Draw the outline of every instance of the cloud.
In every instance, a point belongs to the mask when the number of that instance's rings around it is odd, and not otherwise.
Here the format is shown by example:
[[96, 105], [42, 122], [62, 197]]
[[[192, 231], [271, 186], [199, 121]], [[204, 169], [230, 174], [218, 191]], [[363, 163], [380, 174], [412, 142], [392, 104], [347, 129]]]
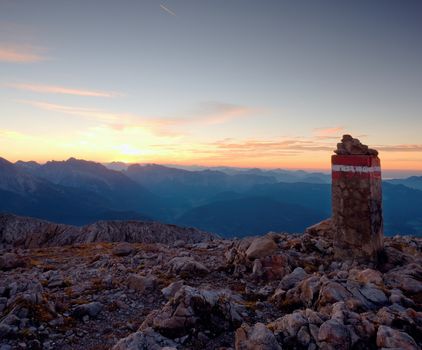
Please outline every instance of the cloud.
[[51, 103], [42, 101], [26, 100], [18, 100], [18, 102], [30, 105], [40, 109], [77, 116], [99, 121], [105, 123], [108, 127], [116, 132], [134, 132], [147, 129], [159, 136], [179, 137], [188, 135], [187, 126], [208, 125], [214, 125], [223, 124], [235, 119], [244, 117], [257, 110], [248, 107], [216, 102], [209, 102], [201, 104], [195, 111], [189, 113], [185, 116], [169, 117], [168, 118], [149, 116], [143, 116], [127, 113], [113, 113], [94, 108], [77, 107]]
[[92, 97], [113, 97], [120, 96], [122, 95], [114, 92], [97, 91], [80, 89], [59, 86], [38, 84], [22, 83], [17, 83], [15, 84], [8, 84], [7, 86], [17, 89], [41, 93], [62, 94], [83, 96]]
[[401, 144], [397, 145], [387, 145], [375, 146], [374, 148], [380, 151], [389, 152], [422, 152], [422, 144]]
[[311, 140], [301, 139], [272, 140], [247, 140], [239, 142], [231, 142], [226, 140], [218, 141], [214, 143], [218, 148], [225, 149], [250, 150], [284, 150], [301, 150], [320, 151], [324, 151], [331, 150], [334, 148], [329, 145], [316, 142]]
[[321, 128], [314, 128], [313, 132], [316, 138], [321, 139], [338, 139], [339, 136], [345, 131], [344, 127], [338, 126], [337, 127]]
[[160, 4], [160, 8], [166, 12], [173, 16], [176, 16], [176, 14], [171, 10], [162, 4]]
[[40, 54], [41, 49], [26, 45], [25, 46], [7, 45], [0, 45], [0, 62], [19, 63], [28, 63], [44, 61], [48, 59]]
[[244, 117], [251, 114], [257, 110], [244, 106], [236, 105], [232, 104], [217, 102], [206, 102], [201, 104], [197, 110], [192, 113], [191, 120], [192, 121], [198, 120], [203, 123], [210, 125], [223, 124], [236, 119]]
[[122, 131], [135, 133], [140, 130], [147, 130], [160, 136], [180, 136], [180, 133], [171, 129], [174, 127], [185, 122], [185, 120], [180, 119], [147, 117], [126, 113], [114, 113], [94, 108], [77, 107], [51, 103], [42, 101], [26, 100], [18, 100], [18, 102], [26, 104], [44, 110], [72, 115], [100, 122], [113, 131], [117, 132]]
[[[230, 161], [246, 161], [252, 159], [259, 161], [263, 161], [272, 159], [275, 163], [286, 157], [297, 157], [313, 159], [329, 159], [329, 155], [333, 154], [335, 147], [335, 142], [328, 140], [322, 140], [317, 137], [304, 138], [302, 137], [293, 137], [291, 138], [259, 139], [249, 139], [237, 140], [228, 138], [205, 144], [200, 144], [194, 149], [190, 150], [191, 154], [203, 156], [198, 160], [224, 163]], [[422, 144], [402, 144], [400, 145], [392, 145], [374, 146], [378, 150], [384, 152], [422, 152]]]
[[228, 139], [217, 141], [209, 145], [214, 147], [217, 154], [221, 152], [225, 158], [230, 157], [247, 157], [260, 158], [302, 154], [306, 152], [325, 151], [329, 152], [334, 149], [333, 145], [319, 142], [309, 139], [301, 139], [286, 139], [264, 140], [245, 140], [235, 141]]
[[22, 139], [26, 137], [26, 135], [16, 131], [5, 129], [0, 129], [0, 140], [1, 138], [14, 139]]
[[119, 115], [92, 108], [85, 108], [69, 106], [56, 104], [45, 102], [40, 101], [24, 100], [18, 100], [18, 102], [30, 105], [37, 108], [50, 111], [68, 114], [79, 116], [95, 120], [103, 121], [108, 122], [115, 122], [120, 120]]

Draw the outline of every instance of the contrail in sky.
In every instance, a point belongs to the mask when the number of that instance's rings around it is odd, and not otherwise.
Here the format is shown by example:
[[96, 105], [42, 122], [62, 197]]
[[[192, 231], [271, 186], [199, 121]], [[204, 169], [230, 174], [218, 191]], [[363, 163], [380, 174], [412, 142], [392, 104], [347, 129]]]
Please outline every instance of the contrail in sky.
[[167, 12], [168, 13], [174, 16], [176, 16], [176, 14], [171, 10], [165, 6], [161, 4], [160, 3], [160, 8]]

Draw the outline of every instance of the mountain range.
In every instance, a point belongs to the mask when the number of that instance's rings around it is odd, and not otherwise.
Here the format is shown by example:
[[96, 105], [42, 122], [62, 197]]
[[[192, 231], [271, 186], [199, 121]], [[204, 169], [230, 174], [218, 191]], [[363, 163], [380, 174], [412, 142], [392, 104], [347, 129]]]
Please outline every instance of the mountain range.
[[422, 176], [412, 176], [407, 178], [401, 179], [394, 179], [388, 180], [386, 181], [392, 184], [400, 184], [405, 186], [408, 187], [420, 190], [422, 190]]
[[[35, 217], [65, 224], [84, 225], [100, 220], [129, 220], [156, 221], [194, 227], [226, 236], [241, 236], [265, 233], [269, 231], [302, 232], [306, 227], [331, 215], [331, 194], [330, 175], [323, 173], [310, 173], [305, 171], [246, 169], [224, 167], [208, 169], [198, 168], [184, 169], [154, 164], [141, 165], [137, 164], [126, 166], [122, 163], [104, 164], [72, 158], [65, 161], [53, 161], [42, 164], [20, 161], [13, 163], [0, 157], [0, 211]], [[386, 234], [422, 234], [422, 191], [419, 187], [422, 177], [414, 177], [383, 181], [384, 226]]]

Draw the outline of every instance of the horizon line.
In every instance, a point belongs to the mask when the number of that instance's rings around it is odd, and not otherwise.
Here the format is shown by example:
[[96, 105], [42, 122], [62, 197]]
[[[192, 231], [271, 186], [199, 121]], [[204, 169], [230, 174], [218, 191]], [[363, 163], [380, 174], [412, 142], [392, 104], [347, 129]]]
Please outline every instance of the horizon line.
[[[299, 167], [285, 166], [281, 165], [272, 167], [255, 165], [250, 165], [238, 166], [222, 164], [218, 165], [213, 165], [190, 163], [153, 162], [126, 162], [121, 160], [99, 161], [91, 159], [80, 158], [73, 156], [63, 159], [36, 160], [34, 159], [24, 160], [23, 158], [10, 160], [10, 159], [0, 156], [2, 158], [14, 164], [20, 161], [23, 162], [35, 162], [41, 165], [43, 165], [49, 162], [63, 162], [72, 159], [98, 163], [105, 166], [114, 163], [121, 163], [128, 166], [133, 165], [157, 165], [171, 167], [191, 167], [206, 168], [210, 169], [215, 168], [249, 169], [274, 170], [280, 169], [284, 170], [295, 171], [300, 170], [307, 171], [328, 173], [331, 172], [331, 166], [325, 167]], [[397, 168], [383, 167], [381, 166], [382, 171], [393, 172], [399, 172], [403, 173], [407, 172], [412, 173], [418, 173], [422, 175], [422, 169], [408, 168]]]

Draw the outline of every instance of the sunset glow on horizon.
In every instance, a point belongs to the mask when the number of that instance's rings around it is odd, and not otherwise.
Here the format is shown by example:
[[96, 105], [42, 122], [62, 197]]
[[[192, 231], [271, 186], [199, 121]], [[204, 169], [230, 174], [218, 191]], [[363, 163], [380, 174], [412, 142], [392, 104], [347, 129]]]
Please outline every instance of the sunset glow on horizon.
[[[102, 162], [152, 163], [191, 165], [305, 169], [330, 169], [330, 157], [343, 134], [350, 134], [379, 151], [383, 169], [422, 172], [422, 42], [422, 4], [416, 0], [403, 3], [388, 1], [337, 3], [324, 1], [314, 1], [310, 12], [301, 1], [231, 1], [167, 1], [163, 3], [152, 1], [77, 1], [73, 2], [42, 0], [36, 2], [0, 0], [0, 156], [11, 161], [32, 160], [42, 163], [51, 160], [64, 160], [71, 157]], [[376, 13], [377, 23], [372, 22]]]

